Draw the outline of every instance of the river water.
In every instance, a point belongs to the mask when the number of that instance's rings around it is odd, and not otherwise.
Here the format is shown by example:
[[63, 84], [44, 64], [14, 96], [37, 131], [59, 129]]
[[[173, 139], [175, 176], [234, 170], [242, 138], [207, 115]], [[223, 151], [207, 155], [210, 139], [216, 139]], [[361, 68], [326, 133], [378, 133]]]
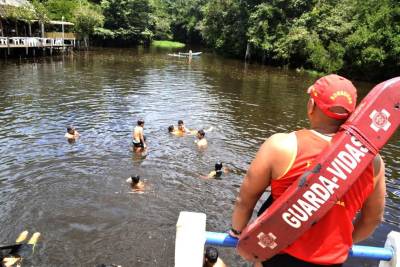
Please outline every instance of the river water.
[[[229, 228], [234, 200], [245, 172], [262, 141], [275, 132], [287, 132], [307, 126], [305, 107], [307, 96], [304, 90], [316, 79], [305, 74], [257, 65], [246, 65], [240, 61], [224, 59], [212, 54], [205, 54], [188, 64], [187, 59], [170, 57], [163, 51], [136, 49], [108, 49], [59, 57], [0, 63], [0, 243], [10, 243], [23, 230], [42, 232], [42, 238], [33, 258], [26, 262], [28, 266], [94, 266], [101, 263], [112, 263], [124, 266], [173, 266], [175, 226], [180, 210], [207, 213], [207, 229], [211, 231], [224, 231]], [[382, 246], [390, 230], [400, 231], [400, 142], [398, 131], [382, 151], [386, 166], [388, 193], [384, 221], [372, 237], [362, 244]], [[207, 135], [210, 147], [205, 151], [197, 150], [193, 137], [174, 137], [167, 134], [167, 127], [175, 123], [181, 118], [190, 129], [214, 127]], [[147, 155], [133, 156], [130, 144], [131, 132], [138, 118], [143, 118], [149, 147]], [[131, 174], [139, 174], [149, 186], [145, 194], [131, 194], [125, 180]], [[210, 172], [218, 159], [232, 170], [220, 180], [203, 180], [198, 177]], [[220, 254], [229, 266], [251, 266], [239, 259], [232, 249], [220, 249]], [[75, 143], [69, 143], [64, 139], [65, 127], [74, 124], [82, 137]], [[376, 262], [351, 261], [345, 266], [377, 266]], [[373, 84], [356, 83], [364, 96]]]

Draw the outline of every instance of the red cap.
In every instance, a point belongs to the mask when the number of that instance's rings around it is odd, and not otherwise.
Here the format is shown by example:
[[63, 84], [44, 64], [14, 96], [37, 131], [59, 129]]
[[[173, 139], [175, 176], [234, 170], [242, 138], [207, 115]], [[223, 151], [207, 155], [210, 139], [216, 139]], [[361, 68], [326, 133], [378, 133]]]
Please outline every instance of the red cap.
[[[335, 74], [331, 74], [318, 79], [307, 91], [314, 100], [316, 104], [323, 112], [323, 113], [332, 118], [339, 119], [345, 119], [355, 110], [356, 104], [357, 95], [357, 91], [353, 84], [347, 79], [343, 77], [339, 76]], [[330, 109], [334, 107], [341, 107], [345, 109], [348, 113], [335, 113]]]

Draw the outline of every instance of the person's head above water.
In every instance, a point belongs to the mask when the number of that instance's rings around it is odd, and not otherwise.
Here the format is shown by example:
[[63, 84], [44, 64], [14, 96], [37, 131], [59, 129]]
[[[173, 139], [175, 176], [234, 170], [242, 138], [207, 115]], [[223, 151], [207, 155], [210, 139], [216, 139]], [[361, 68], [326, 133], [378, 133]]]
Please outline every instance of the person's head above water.
[[178, 120], [178, 129], [181, 131], [185, 130], [184, 129], [184, 122], [182, 120]]
[[173, 125], [171, 125], [168, 127], [168, 132], [170, 133], [175, 131], [173, 130], [175, 130]]
[[337, 127], [343, 123], [350, 115], [355, 110], [357, 97], [357, 91], [353, 84], [346, 78], [333, 74], [318, 79], [313, 85], [309, 87], [307, 92], [310, 96], [307, 106], [307, 112], [312, 128], [319, 128], [322, 126], [333, 127]]
[[199, 130], [198, 129], [197, 136], [199, 139], [203, 139], [205, 136], [205, 132], [202, 128], [201, 130]]
[[131, 185], [134, 186], [139, 183], [140, 179], [140, 176], [138, 175], [134, 175], [130, 177], [131, 181]]
[[67, 133], [72, 134], [70, 135], [74, 135], [75, 131], [75, 128], [72, 126], [68, 126], [67, 129]]
[[212, 247], [206, 247], [205, 252], [205, 253], [204, 257], [206, 261], [207, 262], [211, 264], [215, 264], [217, 262], [218, 258], [218, 250], [216, 248]]
[[218, 162], [220, 161], [216, 162], [215, 167], [215, 171], [217, 172], [221, 171], [219, 172], [222, 172], [223, 165], [222, 162]]
[[145, 122], [144, 121], [143, 119], [139, 119], [137, 122], [138, 127], [139, 126], [142, 126], [143, 127]]

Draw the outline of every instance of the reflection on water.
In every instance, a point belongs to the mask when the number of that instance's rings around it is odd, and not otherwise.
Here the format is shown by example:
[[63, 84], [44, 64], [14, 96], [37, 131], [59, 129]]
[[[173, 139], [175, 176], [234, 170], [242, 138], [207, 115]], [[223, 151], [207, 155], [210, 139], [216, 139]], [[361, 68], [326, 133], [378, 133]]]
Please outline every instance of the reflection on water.
[[[23, 230], [38, 231], [44, 235], [31, 263], [36, 266], [93, 266], [99, 263], [114, 263], [126, 266], [173, 266], [175, 224], [180, 210], [204, 212], [208, 215], [207, 229], [211, 231], [223, 231], [229, 228], [232, 208], [242, 177], [262, 141], [273, 133], [293, 130], [307, 126], [305, 110], [306, 98], [305, 90], [315, 79], [302, 74], [223, 59], [210, 54], [193, 59], [189, 66], [186, 60], [168, 57], [165, 53], [124, 50], [107, 50], [18, 64], [12, 62], [0, 63], [0, 122], [0, 241], [4, 243], [11, 240]], [[400, 158], [399, 133], [381, 151], [387, 165], [388, 197], [386, 205], [385, 221], [365, 244], [382, 246], [389, 230], [400, 230], [399, 190]], [[188, 128], [215, 128], [206, 134], [209, 144], [207, 151], [199, 151], [194, 143], [195, 136], [177, 137], [168, 134], [167, 127], [183, 119]], [[130, 136], [138, 118], [146, 120], [145, 131], [149, 147], [146, 155], [132, 154]], [[134, 173], [147, 180], [151, 189], [144, 194], [130, 194], [125, 179]], [[233, 170], [220, 180], [203, 180], [199, 175], [208, 173], [219, 159]], [[235, 255], [233, 249], [221, 249], [220, 253], [230, 266], [248, 266]], [[67, 125], [74, 125], [81, 134], [80, 140], [69, 144], [63, 137]], [[371, 84], [359, 84], [364, 96]], [[366, 262], [362, 266], [376, 266], [375, 262]]]

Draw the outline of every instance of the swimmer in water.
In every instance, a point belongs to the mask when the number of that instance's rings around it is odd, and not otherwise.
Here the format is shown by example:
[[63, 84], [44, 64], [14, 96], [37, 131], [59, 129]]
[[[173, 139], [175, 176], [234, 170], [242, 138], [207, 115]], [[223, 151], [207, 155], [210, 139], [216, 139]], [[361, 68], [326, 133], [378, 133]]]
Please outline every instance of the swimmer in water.
[[203, 267], [227, 267], [223, 261], [221, 259], [218, 254], [218, 250], [216, 248], [212, 247], [206, 247], [204, 255]]
[[68, 139], [77, 139], [80, 135], [78, 131], [72, 126], [68, 126], [67, 128], [67, 132], [65, 133], [65, 137]]
[[196, 145], [197, 143], [198, 148], [206, 148], [208, 144], [206, 139], [205, 136], [205, 132], [202, 128], [201, 130], [198, 130], [197, 135], [197, 140], [195, 140]]
[[200, 177], [204, 179], [213, 179], [213, 178], [217, 179], [221, 177], [223, 173], [224, 174], [225, 174], [229, 172], [228, 168], [223, 166], [222, 162], [217, 161], [215, 165], [215, 170], [210, 172], [207, 176], [205, 176], [201, 175]]
[[145, 149], [147, 146], [145, 142], [144, 131], [144, 120], [139, 120], [137, 121], [137, 125], [134, 129], [133, 134], [133, 138], [132, 142], [134, 149], [135, 152], [141, 151]]
[[130, 183], [131, 188], [133, 192], [143, 192], [144, 190], [145, 185], [144, 182], [140, 181], [140, 176], [136, 175], [137, 176], [132, 176], [127, 179], [126, 182]]
[[168, 128], [168, 132], [177, 136], [191, 135], [195, 135], [197, 132], [197, 130], [193, 130], [187, 129], [184, 125], [183, 121], [179, 119], [177, 128], [176, 129], [174, 125], [170, 125]]
[[184, 134], [185, 132], [186, 134], [187, 130], [185, 126], [183, 121], [181, 120], [179, 120], [178, 123], [178, 131]]
[[27, 242], [25, 241], [28, 237], [29, 233], [28, 231], [24, 231], [20, 233], [20, 234], [13, 245], [5, 246], [0, 247], [0, 266], [9, 267], [20, 266], [23, 259], [29, 256], [33, 255], [34, 249], [36, 245], [41, 234], [37, 232], [33, 234]]

